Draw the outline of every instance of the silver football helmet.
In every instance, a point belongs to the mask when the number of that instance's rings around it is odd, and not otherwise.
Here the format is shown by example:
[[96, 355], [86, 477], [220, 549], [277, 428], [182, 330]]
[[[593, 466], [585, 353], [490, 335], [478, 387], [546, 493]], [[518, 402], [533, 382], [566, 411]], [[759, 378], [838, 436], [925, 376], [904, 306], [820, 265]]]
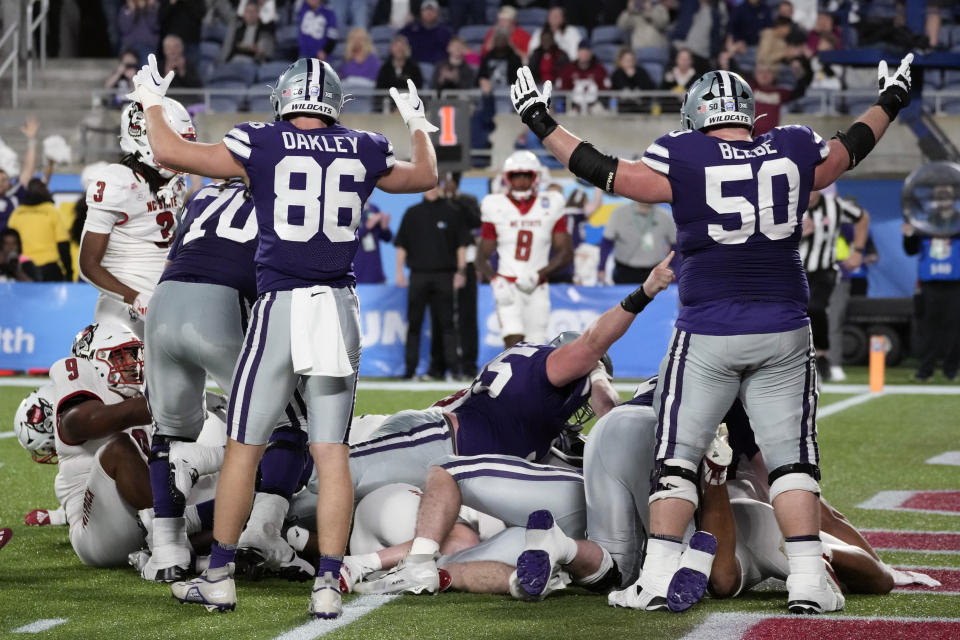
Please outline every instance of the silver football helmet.
[[71, 349], [72, 355], [92, 361], [101, 377], [105, 379], [108, 386], [123, 397], [130, 398], [142, 392], [144, 382], [143, 363], [143, 342], [127, 328], [117, 324], [101, 323], [90, 324], [76, 336]]
[[300, 58], [286, 69], [280, 76], [271, 94], [271, 102], [276, 120], [281, 120], [286, 116], [294, 114], [313, 116], [326, 116], [335, 121], [338, 119], [344, 103], [343, 89], [339, 76], [329, 64], [316, 58]]
[[[124, 152], [135, 155], [145, 164], [154, 168], [165, 178], [170, 178], [179, 173], [157, 163], [147, 137], [146, 120], [142, 106], [136, 102], [132, 102], [125, 106], [121, 114], [120, 146]], [[163, 113], [166, 120], [173, 130], [184, 138], [191, 141], [196, 139], [196, 130], [188, 112], [180, 102], [168, 97], [163, 97]]]
[[[588, 400], [568, 418], [568, 425], [578, 433], [596, 415], [591, 406]], [[559, 334], [550, 342], [550, 346], [558, 347], [575, 340], [582, 334], [578, 331], [564, 331]], [[600, 361], [606, 371], [608, 376], [613, 377], [613, 368], [612, 361], [608, 353], [604, 353]]]
[[681, 130], [701, 130], [714, 126], [744, 126], [752, 132], [755, 118], [755, 102], [752, 90], [747, 82], [736, 73], [720, 70], [706, 72], [689, 88], [684, 96], [681, 108]]
[[35, 462], [50, 464], [57, 464], [57, 458], [54, 433], [55, 425], [55, 410], [53, 404], [55, 400], [52, 383], [47, 383], [29, 394], [20, 404], [16, 412], [14, 420], [14, 429], [21, 446], [28, 451]]

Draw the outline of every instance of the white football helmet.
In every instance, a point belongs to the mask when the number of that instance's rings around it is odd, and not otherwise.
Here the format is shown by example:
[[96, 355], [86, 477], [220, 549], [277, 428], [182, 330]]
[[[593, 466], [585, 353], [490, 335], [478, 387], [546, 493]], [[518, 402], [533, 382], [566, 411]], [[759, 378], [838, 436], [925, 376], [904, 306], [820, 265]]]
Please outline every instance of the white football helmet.
[[143, 342], [127, 328], [117, 324], [103, 323], [95, 323], [88, 326], [76, 336], [71, 349], [72, 355], [92, 361], [101, 377], [105, 379], [109, 387], [128, 399], [142, 392], [144, 383], [143, 362]]
[[[156, 169], [164, 178], [170, 178], [179, 173], [157, 163], [147, 137], [145, 114], [141, 105], [136, 102], [132, 102], [125, 106], [121, 114], [120, 148], [125, 152], [136, 155], [143, 163]], [[163, 113], [167, 122], [173, 130], [184, 138], [192, 141], [196, 139], [196, 131], [189, 114], [180, 102], [168, 97], [163, 97]]]
[[[524, 199], [537, 192], [540, 178], [542, 174], [543, 168], [536, 155], [529, 151], [525, 150], [520, 150], [512, 153], [505, 161], [503, 167], [503, 174], [506, 185], [507, 193], [519, 198]], [[513, 189], [511, 182], [511, 175], [515, 173], [533, 173], [533, 179], [530, 189], [521, 192]]]
[[57, 464], [57, 458], [54, 433], [55, 423], [54, 395], [52, 383], [47, 383], [29, 394], [20, 404], [16, 412], [14, 420], [14, 429], [21, 446], [30, 452], [32, 459], [37, 463]]

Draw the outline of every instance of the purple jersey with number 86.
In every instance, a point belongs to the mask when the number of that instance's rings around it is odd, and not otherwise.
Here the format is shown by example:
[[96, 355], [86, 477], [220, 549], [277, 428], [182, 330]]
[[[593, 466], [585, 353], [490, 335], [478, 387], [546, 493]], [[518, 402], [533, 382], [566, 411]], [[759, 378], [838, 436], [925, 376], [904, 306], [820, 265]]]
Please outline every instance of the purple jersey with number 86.
[[678, 278], [681, 307], [675, 327], [692, 333], [712, 335], [737, 335], [789, 331], [807, 325], [808, 286], [798, 251], [802, 216], [807, 207], [816, 167], [828, 156], [829, 148], [823, 139], [807, 127], [784, 125], [751, 140], [727, 141], [695, 131], [676, 131], [660, 138], [644, 152], [643, 162], [669, 179], [673, 195], [673, 214], [677, 227], [677, 244], [682, 260]]
[[395, 162], [392, 146], [382, 135], [349, 129], [338, 124], [328, 127], [304, 130], [284, 121], [272, 123], [251, 122], [237, 125], [227, 133], [223, 142], [246, 171], [255, 204], [259, 229], [259, 244], [256, 255], [258, 294], [322, 284], [341, 287], [353, 283], [352, 263], [358, 244], [356, 233], [363, 206], [379, 179]]

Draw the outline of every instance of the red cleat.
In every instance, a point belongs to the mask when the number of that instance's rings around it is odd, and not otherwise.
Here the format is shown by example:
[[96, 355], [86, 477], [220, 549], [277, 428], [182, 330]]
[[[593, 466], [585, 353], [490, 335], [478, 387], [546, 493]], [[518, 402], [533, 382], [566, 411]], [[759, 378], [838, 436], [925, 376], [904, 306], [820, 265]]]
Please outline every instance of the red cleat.
[[13, 531], [9, 528], [0, 528], [0, 550], [9, 542], [13, 535]]
[[27, 514], [24, 519], [25, 525], [36, 526], [47, 526], [51, 524], [51, 518], [48, 510], [44, 509], [35, 509]]

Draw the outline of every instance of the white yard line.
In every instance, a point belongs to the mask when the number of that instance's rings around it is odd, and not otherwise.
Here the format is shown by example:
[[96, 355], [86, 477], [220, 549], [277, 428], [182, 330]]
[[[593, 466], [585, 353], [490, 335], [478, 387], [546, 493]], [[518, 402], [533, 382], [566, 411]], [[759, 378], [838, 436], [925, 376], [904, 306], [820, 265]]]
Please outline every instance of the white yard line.
[[12, 630], [11, 633], [39, 633], [59, 625], [67, 622], [69, 619], [59, 618], [52, 619], [40, 619], [28, 624]]
[[0, 432], [0, 439], [10, 438], [16, 436], [16, 432], [14, 431], [3, 431], [5, 432]]
[[331, 621], [318, 619], [308, 622], [278, 636], [273, 640], [312, 640], [328, 634], [356, 620], [395, 599], [398, 595], [369, 595], [359, 597], [344, 606], [341, 617]]
[[851, 407], [859, 405], [884, 395], [886, 391], [879, 393], [871, 393], [869, 391], [822, 407], [818, 407], [817, 412], [817, 418], [822, 418], [830, 416], [843, 411]]
[[943, 465], [960, 466], [960, 451], [949, 451], [930, 458], [926, 460], [926, 464], [936, 464]]

